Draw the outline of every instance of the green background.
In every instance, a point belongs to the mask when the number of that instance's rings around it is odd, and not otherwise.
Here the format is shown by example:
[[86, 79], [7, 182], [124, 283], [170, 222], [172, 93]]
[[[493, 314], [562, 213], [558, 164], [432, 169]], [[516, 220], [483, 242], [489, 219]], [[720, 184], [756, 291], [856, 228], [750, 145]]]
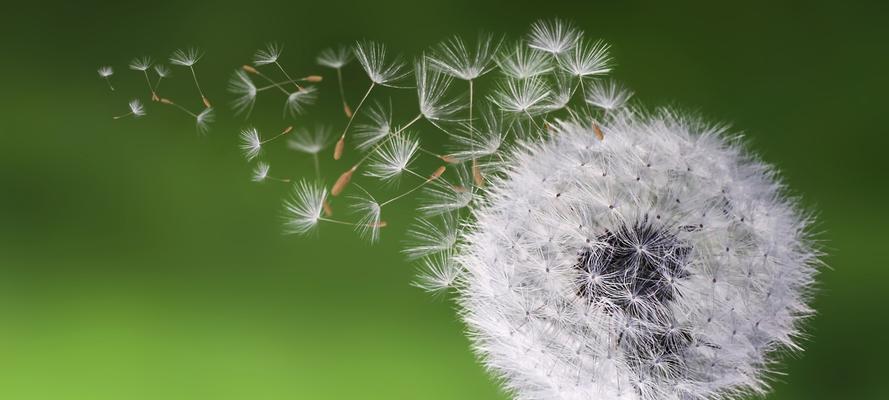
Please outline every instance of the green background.
[[[410, 285], [416, 268], [398, 253], [411, 202], [392, 215], [381, 245], [369, 246], [347, 230], [327, 226], [310, 239], [280, 235], [282, 185], [249, 183], [249, 171], [235, 145], [241, 123], [226, 110], [225, 79], [260, 46], [272, 39], [286, 44], [285, 62], [292, 70], [318, 72], [311, 62], [320, 48], [365, 37], [381, 40], [410, 54], [453, 33], [472, 34], [480, 29], [520, 36], [537, 17], [570, 17], [591, 36], [608, 40], [619, 63], [615, 76], [627, 83], [647, 105], [684, 105], [716, 120], [728, 121], [747, 134], [752, 148], [781, 169], [789, 184], [819, 216], [819, 236], [828, 254], [804, 352], [786, 357], [769, 399], [883, 399], [889, 372], [887, 278], [887, 107], [889, 103], [889, 11], [883, 3], [746, 1], [742, 4], [661, 2], [480, 2], [393, 3], [374, 0], [354, 4], [341, 1], [219, 2], [62, 3], [20, 2], [5, 7], [0, 28], [3, 59], [0, 92], [0, 395], [0, 399], [499, 399], [504, 397], [473, 358], [450, 301], [431, 297]], [[197, 66], [206, 91], [222, 112], [211, 134], [201, 138], [178, 113], [153, 106], [145, 119], [112, 121], [132, 95], [145, 96], [139, 77], [125, 67], [130, 58], [148, 53], [159, 59], [186, 45], [200, 45], [208, 54]], [[329, 80], [315, 115], [319, 119], [341, 119]], [[94, 71], [101, 64], [115, 65], [117, 92], [110, 93]], [[352, 102], [367, 83], [353, 64], [346, 72]], [[183, 69], [166, 85], [191, 93]], [[310, 162], [291, 157], [288, 169], [308, 172]], [[273, 110], [265, 128], [276, 129], [278, 105]], [[327, 171], [343, 168], [325, 160]]]

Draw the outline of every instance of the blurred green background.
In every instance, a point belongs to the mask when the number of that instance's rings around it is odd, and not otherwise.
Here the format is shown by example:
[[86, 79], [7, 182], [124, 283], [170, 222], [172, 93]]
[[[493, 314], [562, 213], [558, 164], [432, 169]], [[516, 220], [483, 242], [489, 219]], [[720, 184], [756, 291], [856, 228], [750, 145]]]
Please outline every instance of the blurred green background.
[[[649, 105], [677, 104], [730, 123], [747, 133], [752, 148], [781, 168], [793, 190], [818, 212], [820, 237], [829, 254], [804, 352], [786, 358], [769, 399], [886, 399], [889, 270], [885, 260], [889, 247], [886, 148], [889, 143], [889, 10], [884, 2], [796, 2], [746, 1], [741, 4], [660, 2], [393, 2], [375, 0], [351, 3], [341, 1], [215, 2], [205, 4], [159, 1], [132, 3], [19, 2], [5, 6], [0, 38], [3, 54], [0, 102], [0, 399], [500, 399], [505, 397], [476, 362], [449, 300], [433, 298], [410, 286], [415, 270], [398, 252], [408, 214], [392, 215], [382, 243], [372, 247], [347, 230], [326, 226], [315, 239], [280, 235], [282, 185], [253, 185], [235, 140], [242, 123], [227, 112], [225, 86], [229, 73], [268, 40], [286, 44], [284, 61], [293, 70], [330, 73], [312, 66], [314, 56], [322, 47], [366, 37], [381, 40], [410, 54], [453, 33], [473, 34], [480, 29], [520, 36], [536, 18], [559, 16], [572, 19], [591, 36], [608, 40], [619, 63], [615, 76], [627, 83]], [[160, 58], [187, 44], [201, 46], [208, 54], [197, 66], [206, 92], [222, 111], [211, 134], [201, 138], [180, 114], [154, 106], [145, 119], [112, 121], [132, 95], [145, 96], [140, 77], [125, 68], [131, 57], [147, 54]], [[319, 119], [337, 120], [335, 88], [327, 81], [317, 113]], [[367, 83], [354, 64], [345, 70], [352, 103]], [[110, 93], [94, 71], [101, 64], [115, 65], [117, 92]], [[169, 86], [190, 90], [185, 71], [177, 68]], [[293, 171], [309, 171], [309, 160], [292, 162]], [[325, 160], [325, 170], [342, 168]]]

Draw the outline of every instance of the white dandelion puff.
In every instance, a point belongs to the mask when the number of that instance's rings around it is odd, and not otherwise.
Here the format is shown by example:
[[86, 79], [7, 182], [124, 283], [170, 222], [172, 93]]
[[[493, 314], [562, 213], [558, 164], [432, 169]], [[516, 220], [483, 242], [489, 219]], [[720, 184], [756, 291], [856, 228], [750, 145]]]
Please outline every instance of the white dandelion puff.
[[451, 77], [433, 68], [429, 68], [427, 59], [424, 56], [417, 62], [415, 71], [420, 112], [428, 121], [450, 120], [458, 112], [463, 109], [464, 105], [460, 98], [456, 98], [446, 99], [447, 92], [452, 81]]
[[172, 53], [172, 54], [169, 58], [169, 62], [174, 65], [188, 67], [194, 66], [203, 56], [203, 52], [199, 49], [195, 47], [190, 47], [185, 49], [178, 49]]
[[260, 66], [277, 63], [280, 56], [283, 50], [282, 46], [276, 43], [268, 43], [265, 48], [256, 51], [253, 57], [253, 62], [255, 66]]
[[253, 170], [252, 177], [252, 181], [257, 182], [262, 182], [266, 180], [269, 176], [270, 166], [267, 162], [258, 162], [255, 166]]
[[366, 151], [374, 146], [393, 132], [392, 108], [391, 101], [387, 103], [377, 102], [369, 107], [366, 112], [369, 122], [358, 124], [354, 128], [355, 146], [362, 151]]
[[497, 59], [497, 63], [503, 73], [515, 79], [528, 79], [550, 72], [554, 69], [551, 59], [546, 53], [526, 46], [522, 43], [518, 43], [512, 51], [505, 55]]
[[610, 111], [622, 108], [632, 97], [634, 93], [619, 83], [613, 80], [595, 81], [586, 89], [585, 100], [587, 103], [603, 110]]
[[394, 136], [382, 144], [370, 158], [367, 170], [366, 175], [383, 180], [391, 180], [400, 176], [416, 158], [417, 152], [419, 148], [419, 142], [403, 132], [396, 136]]
[[147, 71], [152, 65], [152, 59], [148, 55], [143, 57], [139, 57], [135, 58], [130, 62], [129, 67], [130, 69], [140, 71]]
[[208, 132], [211, 124], [215, 121], [215, 113], [213, 108], [209, 107], [204, 109], [196, 115], [195, 120], [196, 127], [199, 133], [204, 134]]
[[317, 89], [313, 86], [305, 86], [289, 94], [285, 104], [284, 111], [285, 115], [289, 115], [292, 117], [296, 117], [304, 113], [307, 107], [314, 104], [317, 101], [318, 95]]
[[406, 69], [404, 64], [398, 56], [390, 60], [387, 59], [387, 50], [384, 44], [371, 41], [361, 41], [355, 44], [354, 50], [355, 56], [359, 62], [369, 78], [374, 84], [386, 86], [392, 86], [392, 83], [400, 80], [406, 77], [409, 73]]
[[517, 114], [522, 114], [530, 116], [534, 116], [547, 111], [547, 102], [550, 96], [551, 92], [543, 80], [537, 78], [520, 80], [510, 79], [501, 83], [489, 97], [490, 101], [505, 112]]
[[229, 81], [228, 90], [237, 96], [231, 103], [236, 114], [245, 114], [248, 118], [251, 113], [255, 104], [258, 92], [258, 88], [250, 77], [243, 69], [237, 70]]
[[597, 41], [590, 44], [581, 40], [572, 50], [560, 56], [557, 60], [563, 70], [576, 77], [582, 78], [599, 75], [606, 74], [611, 71], [613, 62], [608, 52], [609, 46], [602, 41]]
[[535, 49], [555, 55], [560, 55], [575, 47], [582, 36], [582, 32], [575, 28], [571, 23], [557, 19], [551, 20], [541, 20], [534, 23], [531, 27], [531, 31], [528, 36], [528, 46]]
[[326, 189], [321, 185], [317, 183], [310, 183], [306, 181], [300, 181], [294, 184], [290, 198], [284, 202], [285, 216], [285, 232], [293, 234], [305, 234], [312, 230], [323, 218], [324, 206], [328, 193]]
[[[638, 111], [616, 114], [603, 128], [608, 133], [604, 141], [597, 140], [589, 122], [556, 122], [554, 133], [543, 140], [516, 149], [510, 156], [504, 177], [492, 180], [485, 202], [472, 209], [472, 221], [458, 238], [454, 258], [464, 272], [456, 291], [475, 347], [486, 363], [520, 399], [672, 399], [735, 398], [738, 393], [763, 393], [767, 386], [764, 379], [777, 349], [794, 348], [801, 320], [811, 312], [806, 303], [819, 261], [808, 234], [809, 219], [788, 196], [772, 168], [747, 155], [736, 142], [724, 139], [724, 130], [671, 112], [648, 114]], [[578, 160], [597, 160], [588, 166]]]
[[317, 57], [316, 61], [319, 65], [335, 69], [340, 69], [348, 64], [354, 57], [351, 48], [344, 46], [335, 47], [324, 49]]
[[242, 130], [239, 136], [241, 141], [240, 148], [244, 154], [245, 158], [250, 161], [260, 155], [262, 148], [262, 141], [258, 129], [251, 127]]
[[490, 34], [480, 34], [472, 51], [458, 35], [439, 44], [428, 57], [433, 67], [449, 75], [462, 80], [473, 80], [489, 72], [494, 66], [495, 57], [498, 52], [501, 41]]

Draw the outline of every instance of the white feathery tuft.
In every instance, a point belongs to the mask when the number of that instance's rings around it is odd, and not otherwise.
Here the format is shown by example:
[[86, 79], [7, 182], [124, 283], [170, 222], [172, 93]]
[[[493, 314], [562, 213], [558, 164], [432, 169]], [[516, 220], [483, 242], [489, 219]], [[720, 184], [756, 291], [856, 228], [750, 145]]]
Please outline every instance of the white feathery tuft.
[[136, 99], [132, 99], [128, 104], [128, 106], [133, 117], [138, 118], [146, 115], [145, 109], [140, 100]]
[[346, 46], [337, 46], [339, 47], [328, 48], [323, 50], [316, 59], [316, 61], [319, 65], [335, 69], [340, 69], [352, 61], [354, 56], [352, 50]]
[[269, 175], [270, 165], [265, 162], [258, 162], [255, 166], [253, 170], [252, 177], [252, 181], [257, 182], [262, 182], [266, 180]]
[[185, 49], [179, 49], [173, 52], [173, 53], [169, 58], [169, 62], [174, 65], [190, 67], [196, 64], [203, 56], [203, 52], [199, 49], [195, 47], [190, 47]]
[[529, 47], [555, 55], [560, 55], [570, 50], [575, 47], [582, 37], [582, 32], [575, 28], [571, 23], [557, 19], [551, 20], [541, 20], [534, 23], [531, 27], [531, 31], [528, 36], [528, 43]]
[[206, 134], [209, 130], [210, 126], [215, 120], [215, 113], [213, 107], [209, 107], [202, 110], [195, 118], [195, 123], [197, 129], [200, 134]]
[[376, 84], [386, 86], [392, 86], [392, 84], [406, 77], [410, 72], [406, 71], [404, 63], [397, 57], [391, 60], [387, 60], [387, 50], [385, 45], [377, 42], [369, 41], [361, 41], [356, 43], [354, 50], [355, 56], [371, 81]]
[[446, 121], [452, 119], [455, 114], [464, 108], [464, 104], [457, 98], [446, 99], [447, 92], [449, 88], [453, 78], [433, 68], [429, 67], [427, 58], [422, 55], [416, 65], [415, 72], [420, 112], [426, 119], [433, 122], [442, 120]]
[[253, 59], [253, 64], [257, 66], [261, 66], [271, 64], [273, 64], [277, 62], [283, 50], [282, 46], [276, 43], [268, 43], [265, 48], [257, 50], [254, 54]]
[[613, 80], [608, 80], [604, 81], [594, 81], [587, 89], [585, 95], [585, 100], [587, 103], [603, 110], [610, 111], [624, 107], [634, 93], [619, 83]]
[[455, 36], [439, 44], [428, 57], [433, 67], [449, 75], [462, 80], [473, 80], [489, 72], [494, 65], [495, 57], [498, 53], [501, 41], [490, 34], [480, 34], [475, 43], [475, 48], [471, 51], [461, 37]]
[[524, 43], [518, 42], [511, 52], [497, 59], [497, 63], [502, 72], [508, 76], [520, 80], [532, 78], [549, 72], [554, 69], [551, 59], [547, 54], [541, 51], [528, 47]]
[[148, 55], [143, 57], [139, 57], [135, 58], [130, 62], [129, 67], [130, 69], [140, 71], [145, 71], [149, 69], [152, 65], [152, 59]]
[[248, 118], [254, 107], [258, 93], [258, 88], [248, 74], [241, 69], [237, 69], [229, 82], [228, 91], [238, 96], [231, 102], [236, 114], [243, 114]]
[[250, 161], [259, 156], [262, 149], [262, 140], [259, 132], [255, 127], [251, 127], [242, 130], [239, 136], [241, 141], [240, 148], [242, 151], [245, 158]]
[[369, 107], [365, 112], [369, 122], [365, 123], [357, 124], [354, 129], [355, 145], [360, 151], [365, 151], [371, 148], [389, 135], [393, 130], [392, 107], [391, 103], [376, 102]]
[[330, 145], [332, 132], [330, 127], [325, 125], [319, 125], [313, 129], [299, 128], [288, 141], [288, 147], [293, 150], [307, 154], [315, 155]]
[[99, 67], [97, 71], [99, 76], [103, 78], [106, 78], [112, 76], [114, 72], [112, 67], [110, 66], [101, 66], [103, 67]]
[[416, 159], [417, 152], [419, 148], [419, 142], [406, 133], [402, 131], [400, 134], [387, 139], [371, 157], [368, 164], [366, 175], [383, 180], [391, 180], [400, 177], [402, 173], [406, 171], [411, 163]]
[[291, 197], [284, 202], [285, 216], [285, 232], [293, 234], [304, 234], [310, 232], [321, 221], [324, 210], [324, 205], [327, 198], [328, 192], [321, 184], [304, 181], [298, 181], [293, 187]]

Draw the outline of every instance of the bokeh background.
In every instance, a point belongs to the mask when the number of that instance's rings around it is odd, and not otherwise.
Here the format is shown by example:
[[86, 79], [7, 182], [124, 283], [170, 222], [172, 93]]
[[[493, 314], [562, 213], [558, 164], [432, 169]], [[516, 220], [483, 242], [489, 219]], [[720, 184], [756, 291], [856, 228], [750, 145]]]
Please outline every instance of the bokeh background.
[[[753, 150], [781, 168], [789, 184], [819, 216], [820, 238], [828, 254], [804, 352], [786, 357], [769, 399], [886, 399], [889, 270], [886, 149], [889, 144], [889, 10], [884, 2], [669, 2], [455, 1], [430, 3], [382, 1], [154, 2], [18, 2], [4, 6], [0, 35], [3, 60], [0, 64], [0, 351], [0, 399], [505, 399], [474, 358], [450, 300], [432, 297], [410, 286], [415, 268], [398, 253], [412, 203], [392, 215], [382, 243], [371, 247], [346, 229], [327, 227], [310, 239], [280, 235], [282, 185], [253, 185], [235, 141], [242, 123], [226, 110], [225, 82], [232, 71], [268, 40], [286, 45], [284, 61], [292, 70], [317, 72], [313, 58], [321, 48], [362, 38], [382, 40], [410, 55], [453, 33], [474, 35], [480, 29], [519, 37], [536, 18], [560, 16], [572, 19], [591, 36], [609, 40], [619, 64], [616, 74], [648, 105], [680, 105], [743, 129]], [[197, 65], [206, 93], [222, 109], [212, 133], [203, 138], [176, 112], [151, 106], [145, 119], [112, 121], [134, 94], [146, 100], [141, 78], [125, 68], [131, 57], [148, 54], [164, 59], [175, 47], [200, 45], [208, 55]], [[315, 116], [336, 121], [335, 88], [327, 81]], [[354, 64], [345, 71], [353, 104], [367, 82]], [[101, 64], [115, 65], [118, 91], [111, 93], [94, 71]], [[309, 160], [291, 158], [290, 174], [309, 172]], [[185, 71], [178, 69], [169, 87], [190, 88]], [[338, 170], [343, 166], [325, 160], [323, 169]]]

